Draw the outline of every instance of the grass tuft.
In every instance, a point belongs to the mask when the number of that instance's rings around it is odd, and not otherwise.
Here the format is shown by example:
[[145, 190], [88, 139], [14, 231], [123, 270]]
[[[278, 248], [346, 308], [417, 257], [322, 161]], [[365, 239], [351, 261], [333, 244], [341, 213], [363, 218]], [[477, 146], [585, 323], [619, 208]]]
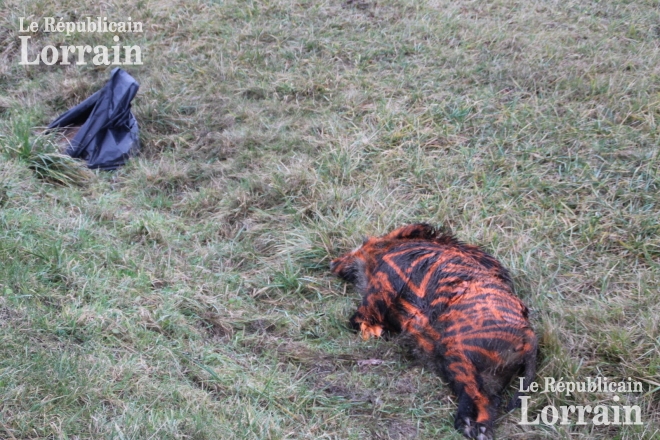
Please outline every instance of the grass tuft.
[[89, 182], [94, 174], [80, 161], [59, 152], [59, 148], [53, 135], [33, 134], [32, 118], [24, 114], [17, 117], [10, 117], [8, 123], [9, 135], [0, 137], [0, 153], [10, 159], [15, 159], [25, 164], [39, 178], [59, 185], [82, 185]]

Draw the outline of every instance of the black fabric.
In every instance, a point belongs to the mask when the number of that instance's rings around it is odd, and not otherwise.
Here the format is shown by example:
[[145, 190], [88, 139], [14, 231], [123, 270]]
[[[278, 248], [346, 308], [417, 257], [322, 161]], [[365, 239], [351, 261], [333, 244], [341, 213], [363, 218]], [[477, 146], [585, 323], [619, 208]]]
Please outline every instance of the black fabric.
[[137, 122], [131, 111], [131, 102], [139, 89], [139, 85], [135, 79], [125, 71], [119, 68], [114, 68], [110, 78], [104, 87], [79, 104], [61, 115], [49, 125], [49, 129], [72, 126], [80, 126], [79, 130], [73, 138], [70, 146], [64, 153], [75, 158], [85, 159], [89, 168], [98, 168], [106, 170], [115, 169], [124, 164], [129, 157], [137, 153], [139, 149], [139, 135]]

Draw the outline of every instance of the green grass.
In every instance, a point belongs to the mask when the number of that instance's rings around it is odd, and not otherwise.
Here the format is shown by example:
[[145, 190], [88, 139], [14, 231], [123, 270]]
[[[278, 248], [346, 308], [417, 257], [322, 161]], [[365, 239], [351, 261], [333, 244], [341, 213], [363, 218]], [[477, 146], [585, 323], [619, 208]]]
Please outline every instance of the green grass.
[[[645, 382], [645, 394], [621, 394], [622, 402], [641, 406], [644, 426], [519, 426], [519, 410], [499, 419], [495, 433], [502, 439], [651, 439], [660, 437], [660, 197], [659, 193], [660, 11], [656, 1], [471, 2], [396, 0], [386, 2], [121, 0], [88, 7], [68, 0], [5, 0], [0, 12], [0, 438], [12, 439], [420, 438], [460, 439], [452, 425], [457, 401], [442, 381], [418, 364], [397, 340], [364, 342], [345, 326], [359, 299], [354, 289], [329, 276], [328, 261], [360, 243], [364, 235], [379, 235], [400, 224], [421, 221], [450, 227], [461, 240], [482, 245], [512, 270], [521, 298], [529, 305], [541, 346], [538, 376], [575, 380], [602, 375], [611, 380], [634, 378]], [[84, 173], [66, 159], [39, 169], [33, 159], [40, 154], [55, 154], [52, 141], [36, 134], [59, 114], [103, 85], [111, 69], [88, 66], [19, 66], [18, 17], [99, 16], [144, 22], [146, 33], [121, 36], [123, 42], [142, 46], [144, 65], [126, 68], [142, 84], [133, 108], [141, 130], [143, 154], [115, 173]], [[610, 403], [609, 393], [533, 394], [533, 412], [549, 405]], [[34, 49], [49, 44], [113, 45], [111, 34], [33, 35]], [[52, 178], [70, 170], [78, 181]], [[366, 359], [381, 359], [380, 365], [359, 366]]]
[[35, 176], [43, 180], [62, 185], [82, 185], [86, 183], [92, 178], [92, 174], [83, 164], [60, 151], [62, 148], [57, 144], [58, 139], [54, 134], [40, 133], [32, 136], [32, 115], [26, 113], [8, 121], [8, 134], [3, 136], [0, 151], [7, 158], [19, 160], [34, 172]]

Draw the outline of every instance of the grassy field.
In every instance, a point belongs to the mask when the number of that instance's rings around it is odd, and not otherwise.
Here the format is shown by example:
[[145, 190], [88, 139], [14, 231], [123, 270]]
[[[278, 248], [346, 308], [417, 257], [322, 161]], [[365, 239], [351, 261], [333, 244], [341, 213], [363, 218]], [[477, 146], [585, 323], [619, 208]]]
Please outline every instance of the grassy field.
[[[644, 382], [644, 393], [617, 393], [623, 404], [641, 406], [642, 426], [558, 425], [521, 426], [519, 410], [500, 418], [495, 431], [500, 439], [660, 439], [660, 131], [660, 5], [657, 0], [475, 1], [111, 0], [91, 7], [71, 0], [0, 0], [0, 439], [365, 439], [460, 439], [452, 424], [457, 402], [446, 386], [394, 339], [363, 341], [346, 327], [359, 299], [355, 290], [329, 275], [328, 261], [357, 245], [365, 235], [380, 235], [397, 226], [418, 220], [448, 227], [463, 241], [480, 244], [512, 270], [519, 295], [528, 305], [541, 345], [538, 376], [575, 381], [598, 377]], [[143, 65], [125, 67], [142, 85], [132, 107], [141, 127], [142, 154], [117, 172], [89, 173], [56, 155], [51, 140], [36, 134], [56, 116], [103, 86], [111, 68], [92, 66], [20, 66], [19, 17], [63, 16], [69, 22], [89, 15], [144, 22], [145, 33], [121, 35], [122, 44], [138, 44], [143, 50]], [[535, 393], [530, 399], [534, 415], [547, 405], [613, 405], [612, 393]], [[113, 45], [112, 34], [33, 34], [31, 50], [64, 44]]]

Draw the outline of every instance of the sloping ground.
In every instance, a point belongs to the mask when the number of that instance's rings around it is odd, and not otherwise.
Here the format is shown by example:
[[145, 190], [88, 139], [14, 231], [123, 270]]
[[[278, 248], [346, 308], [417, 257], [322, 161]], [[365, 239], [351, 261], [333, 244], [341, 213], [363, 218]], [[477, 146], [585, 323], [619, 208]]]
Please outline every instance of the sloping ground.
[[[499, 438], [650, 439], [660, 435], [660, 277], [658, 120], [660, 116], [660, 13], [654, 1], [473, 2], [467, 1], [114, 1], [87, 7], [73, 1], [8, 0], [0, 11], [0, 435], [7, 439], [330, 438], [462, 438], [452, 429], [456, 401], [442, 381], [416, 363], [396, 340], [363, 342], [345, 326], [358, 301], [356, 292], [329, 275], [328, 260], [359, 244], [365, 234], [377, 235], [414, 220], [447, 225], [464, 241], [479, 243], [511, 269], [542, 343], [538, 377], [579, 381], [589, 377], [642, 381], [645, 393], [615, 392], [623, 405], [640, 405], [643, 425], [575, 425], [519, 425], [520, 411], [502, 417], [496, 430]], [[49, 149], [32, 132], [103, 85], [111, 69], [97, 66], [20, 66], [19, 17], [77, 19], [101, 14], [117, 21], [142, 21], [144, 34], [121, 34], [121, 43], [141, 46], [144, 65], [125, 67], [142, 85], [133, 107], [141, 129], [144, 154], [116, 173], [79, 174], [83, 185], [60, 185], [35, 173], [30, 149]], [[612, 392], [561, 393], [533, 393], [530, 411], [534, 415], [547, 405], [615, 405]], [[111, 34], [38, 33], [30, 41], [31, 58], [46, 44], [114, 45]]]

